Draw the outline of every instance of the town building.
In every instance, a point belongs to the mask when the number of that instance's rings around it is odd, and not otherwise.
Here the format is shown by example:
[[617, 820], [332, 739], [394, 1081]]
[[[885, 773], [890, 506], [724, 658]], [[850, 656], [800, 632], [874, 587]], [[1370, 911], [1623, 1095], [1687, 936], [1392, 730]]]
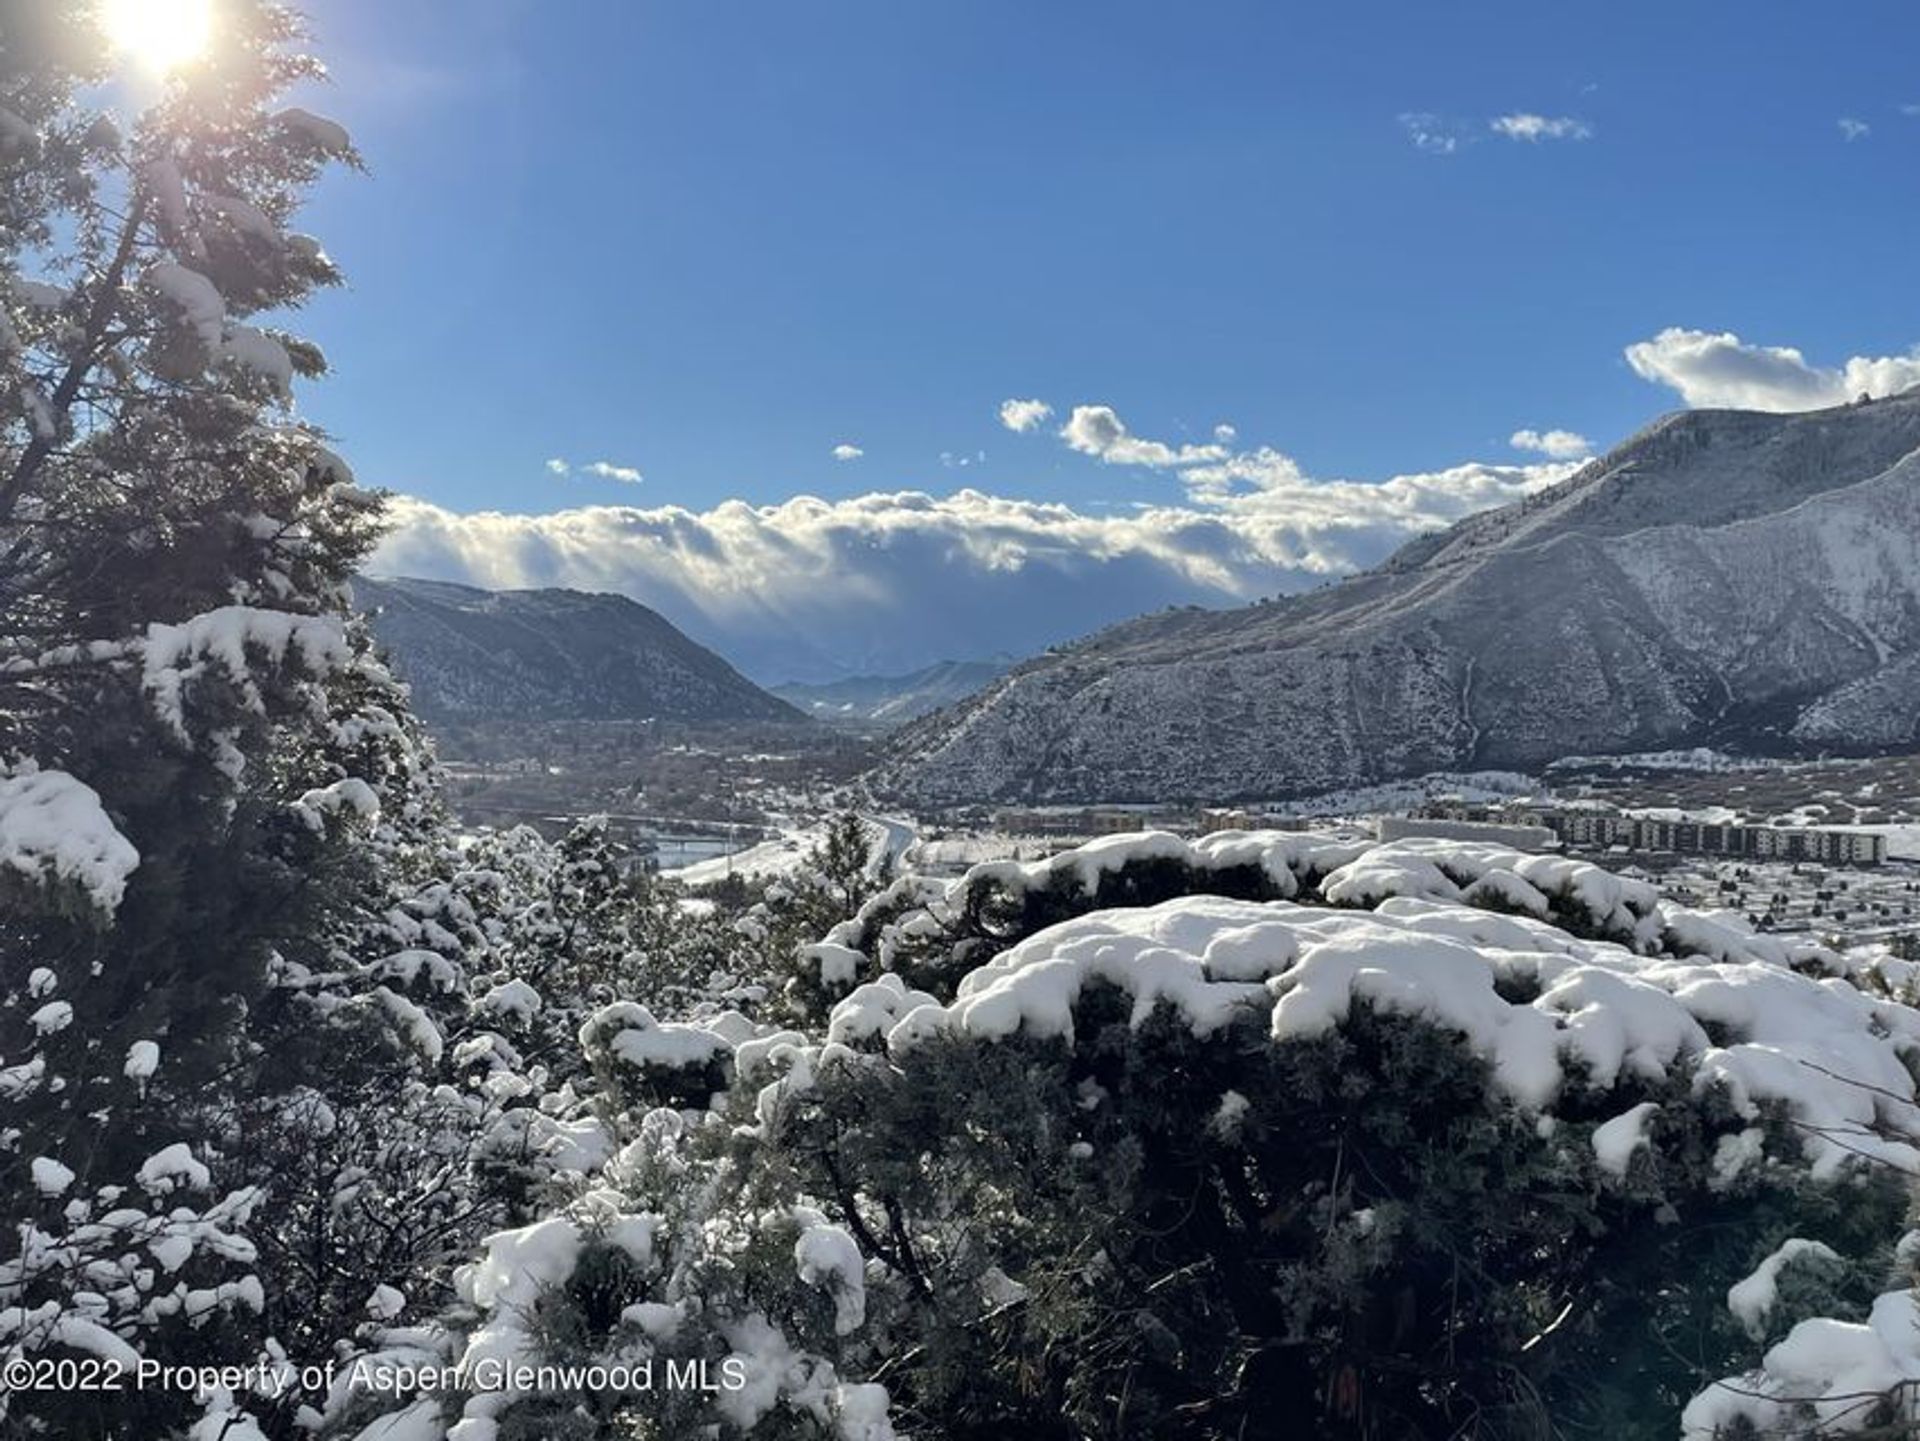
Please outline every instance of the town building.
[[1497, 805], [1473, 805], [1444, 801], [1423, 809], [1422, 819], [1545, 829], [1570, 849], [1593, 851], [1613, 850], [1858, 866], [1880, 865], [1886, 860], [1886, 840], [1883, 834], [1856, 829], [1785, 826], [1730, 819], [1725, 811], [1700, 815], [1677, 811], [1626, 812], [1593, 802], [1561, 804], [1528, 800]]

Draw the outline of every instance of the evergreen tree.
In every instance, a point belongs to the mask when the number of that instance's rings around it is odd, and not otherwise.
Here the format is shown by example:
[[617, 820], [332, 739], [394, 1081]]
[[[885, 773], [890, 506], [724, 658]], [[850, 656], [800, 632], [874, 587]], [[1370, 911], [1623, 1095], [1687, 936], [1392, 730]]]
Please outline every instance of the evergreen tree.
[[[292, 409], [292, 384], [325, 368], [316, 348], [269, 321], [339, 277], [318, 243], [289, 229], [304, 190], [328, 163], [358, 164], [341, 127], [279, 101], [288, 86], [320, 76], [294, 13], [261, 0], [222, 4], [206, 53], [172, 73], [160, 98], [125, 128], [91, 106], [109, 61], [92, 7], [11, 0], [0, 6], [0, 646], [0, 1053], [8, 1063], [0, 1199], [24, 1221], [0, 1257], [0, 1344], [10, 1352], [251, 1358], [267, 1301], [246, 1226], [260, 1214], [267, 1177], [234, 1162], [235, 1113], [264, 1096], [293, 1094], [303, 1078], [255, 1027], [287, 975], [325, 974], [379, 880], [370, 834], [382, 826], [428, 824], [424, 759], [400, 692], [347, 612], [347, 579], [376, 536], [380, 507]], [[114, 1398], [25, 1392], [9, 1398], [6, 1423], [77, 1437], [114, 1430]], [[191, 1398], [145, 1395], [138, 1404], [155, 1425]]]

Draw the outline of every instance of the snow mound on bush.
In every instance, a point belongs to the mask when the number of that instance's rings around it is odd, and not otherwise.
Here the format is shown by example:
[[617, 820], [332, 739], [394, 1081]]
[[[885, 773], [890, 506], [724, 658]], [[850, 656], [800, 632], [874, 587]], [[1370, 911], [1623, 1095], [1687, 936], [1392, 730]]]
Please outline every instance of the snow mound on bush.
[[1713, 1441], [1741, 1419], [1758, 1429], [1752, 1434], [1764, 1436], [1835, 1435], [1866, 1429], [1877, 1417], [1881, 1398], [1888, 1398], [1901, 1420], [1914, 1420], [1913, 1388], [1920, 1382], [1920, 1313], [1912, 1290], [1904, 1289], [1880, 1295], [1864, 1324], [1822, 1317], [1802, 1321], [1766, 1353], [1758, 1370], [1714, 1384], [1691, 1401], [1681, 1415], [1683, 1441]]
[[[1766, 1102], [1782, 1104], [1804, 1137], [1804, 1158], [1818, 1177], [1858, 1159], [1920, 1170], [1920, 1107], [1906, 1059], [1920, 1054], [1920, 1012], [1861, 992], [1843, 980], [1814, 980], [1785, 964], [1778, 944], [1759, 937], [1737, 951], [1738, 931], [1721, 927], [1719, 955], [1645, 955], [1619, 942], [1583, 938], [1528, 917], [1484, 912], [1462, 902], [1394, 893], [1370, 911], [1197, 896], [1140, 909], [1100, 911], [1045, 929], [966, 975], [949, 1007], [919, 1006], [888, 1030], [887, 1045], [898, 1054], [939, 1033], [991, 1042], [1017, 1034], [1074, 1041], [1074, 1007], [1089, 985], [1105, 982], [1131, 1000], [1133, 1025], [1163, 1010], [1202, 1037], [1250, 1015], [1260, 1017], [1276, 1044], [1311, 1039], [1344, 1026], [1356, 1004], [1424, 1020], [1461, 1036], [1491, 1067], [1495, 1086], [1523, 1107], [1549, 1111], [1575, 1074], [1605, 1090], [1628, 1076], [1658, 1083], [1685, 1064], [1698, 1091], [1722, 1083], [1739, 1115], [1757, 1121]], [[1380, 884], [1431, 894], [1450, 869], [1478, 879], [1497, 858], [1471, 846], [1362, 857], [1345, 875], [1376, 895]], [[1615, 922], [1623, 912], [1638, 917], [1631, 929], [1648, 945], [1656, 932], [1685, 932], [1647, 899], [1579, 868], [1538, 874], [1589, 917]], [[1623, 1166], [1645, 1114], [1619, 1136]]]
[[1014, 894], [1044, 889], [1068, 880], [1085, 894], [1096, 893], [1103, 878], [1130, 865], [1156, 860], [1178, 863], [1201, 873], [1250, 867], [1263, 870], [1284, 897], [1297, 893], [1303, 874], [1327, 872], [1372, 850], [1369, 842], [1341, 840], [1315, 833], [1222, 831], [1191, 841], [1167, 832], [1147, 831], [1104, 837], [1037, 862], [993, 861], [975, 865], [950, 886], [946, 899], [956, 903], [972, 891], [995, 884]]
[[0, 768], [0, 867], [21, 873], [39, 884], [52, 879], [76, 884], [98, 910], [112, 913], [123, 896], [127, 879], [139, 864], [139, 853], [109, 820], [96, 791], [66, 773], [24, 766], [11, 774]]

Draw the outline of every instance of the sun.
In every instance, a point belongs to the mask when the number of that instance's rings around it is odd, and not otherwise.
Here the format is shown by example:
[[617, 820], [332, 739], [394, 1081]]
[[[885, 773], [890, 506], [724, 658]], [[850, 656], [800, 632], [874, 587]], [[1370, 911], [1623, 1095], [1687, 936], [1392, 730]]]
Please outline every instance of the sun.
[[163, 74], [193, 59], [204, 49], [211, 31], [211, 0], [100, 0], [99, 16], [103, 31], [114, 48], [149, 69]]

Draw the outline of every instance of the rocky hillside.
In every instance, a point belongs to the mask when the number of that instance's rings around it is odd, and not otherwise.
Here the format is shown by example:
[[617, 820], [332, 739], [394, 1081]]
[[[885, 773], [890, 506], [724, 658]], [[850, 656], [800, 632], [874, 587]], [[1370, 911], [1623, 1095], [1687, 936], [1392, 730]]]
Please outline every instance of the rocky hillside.
[[430, 721], [658, 719], [697, 722], [799, 720], [796, 710], [745, 679], [718, 655], [694, 643], [654, 611], [621, 596], [554, 589], [497, 593], [433, 580], [361, 578], [354, 583], [356, 602], [373, 614], [373, 628], [412, 687], [416, 709]]
[[1703, 743], [1768, 752], [1889, 747], [1913, 743], [1920, 714], [1920, 391], [1888, 400], [1796, 415], [1695, 411], [1666, 418], [1553, 489], [1413, 542], [1377, 570], [1310, 594], [1234, 611], [1175, 611], [1126, 623], [1020, 667], [973, 699], [904, 730], [880, 779], [899, 794], [925, 802], [1283, 797], [1448, 768], [1533, 767], [1562, 755], [1620, 753]]
[[1008, 671], [1009, 664], [985, 661], [943, 661], [906, 675], [884, 676], [858, 676], [832, 682], [813, 684], [796, 682], [772, 687], [772, 692], [823, 722], [885, 726], [897, 726], [961, 701]]

